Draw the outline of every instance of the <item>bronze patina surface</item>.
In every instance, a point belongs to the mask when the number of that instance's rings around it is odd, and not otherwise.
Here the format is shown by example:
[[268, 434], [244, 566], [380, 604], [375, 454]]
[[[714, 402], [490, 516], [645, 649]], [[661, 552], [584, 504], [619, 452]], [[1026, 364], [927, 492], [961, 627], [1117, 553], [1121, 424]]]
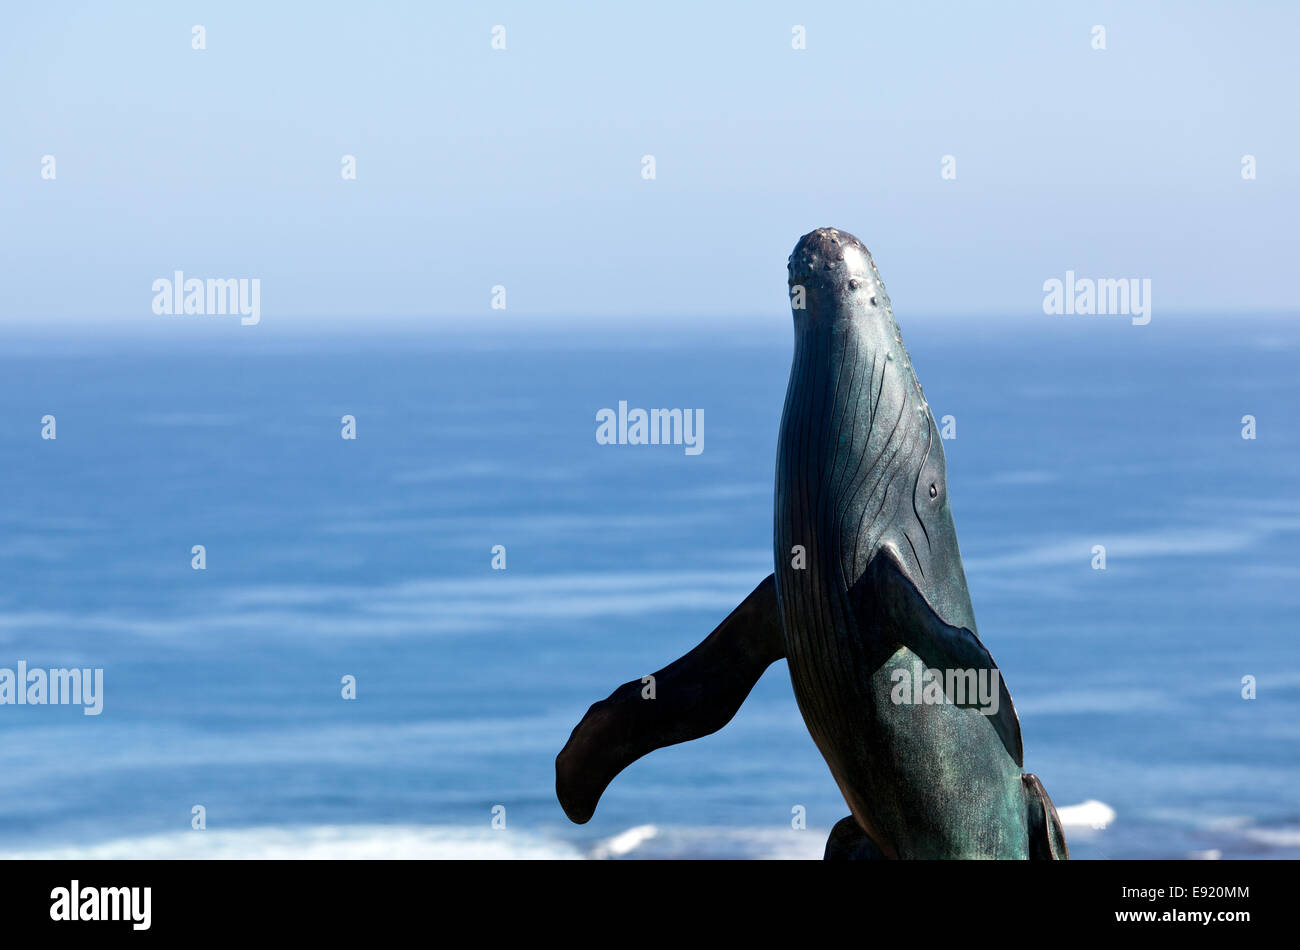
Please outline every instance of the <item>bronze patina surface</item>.
[[557, 796], [572, 821], [588, 821], [605, 786], [629, 763], [657, 748], [707, 735], [727, 724], [768, 665], [785, 657], [802, 717], [853, 814], [836, 825], [825, 850], [827, 858], [1064, 858], [1069, 856], [1056, 812], [1038, 778], [1025, 773], [1019, 721], [1001, 673], [978, 635], [952, 519], [941, 436], [902, 342], [883, 283], [864, 244], [847, 232], [821, 228], [801, 238], [788, 262], [796, 347], [780, 432], [775, 481], [774, 572], [694, 650], [655, 674], [653, 699], [637, 679], [590, 708], [557, 758]]

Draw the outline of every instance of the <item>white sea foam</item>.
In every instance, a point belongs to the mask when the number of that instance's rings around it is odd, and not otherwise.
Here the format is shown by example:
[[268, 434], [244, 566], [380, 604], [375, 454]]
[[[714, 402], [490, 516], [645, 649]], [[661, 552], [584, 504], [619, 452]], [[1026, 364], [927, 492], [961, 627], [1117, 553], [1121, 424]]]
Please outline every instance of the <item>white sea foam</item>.
[[630, 829], [603, 842], [592, 849], [591, 856], [597, 859], [622, 856], [630, 853], [643, 843], [658, 835], [658, 829], [653, 825], [642, 825]]
[[114, 840], [85, 846], [69, 845], [22, 851], [0, 852], [0, 859], [34, 860], [195, 859], [229, 860], [238, 859], [402, 859], [577, 859], [583, 856], [577, 847], [562, 840], [515, 830], [468, 829], [444, 826], [357, 825], [189, 831]]
[[[0, 860], [114, 860], [131, 859], [266, 860], [289, 859], [322, 860], [477, 860], [692, 859], [818, 860], [822, 857], [828, 830], [823, 828], [709, 827], [640, 825], [592, 842], [575, 840], [550, 830], [533, 831], [428, 825], [320, 825], [175, 832], [124, 838], [84, 845], [69, 844], [0, 850]], [[1246, 857], [1263, 846], [1285, 852], [1300, 848], [1300, 826], [1222, 828], [1233, 841], [1211, 842], [1219, 846], [1186, 852], [1188, 859], [1215, 860], [1225, 856], [1242, 856], [1241, 842], [1248, 841]], [[1115, 810], [1099, 800], [1090, 800], [1058, 809], [1070, 844], [1093, 840], [1117, 818]]]
[[136, 859], [268, 860], [285, 859], [328, 860], [382, 859], [397, 860], [540, 860], [604, 859], [633, 857], [666, 858], [820, 859], [828, 831], [760, 828], [709, 828], [636, 826], [586, 847], [551, 834], [514, 830], [468, 829], [456, 826], [352, 825], [348, 826], [261, 827], [227, 830], [187, 831], [118, 839], [87, 845], [62, 845], [0, 852], [0, 860], [113, 860]]
[[1083, 831], [1103, 831], [1116, 817], [1115, 810], [1103, 802], [1094, 799], [1090, 799], [1080, 804], [1067, 806], [1058, 809], [1058, 815], [1064, 828], [1068, 830]]
[[670, 826], [638, 826], [600, 843], [588, 852], [591, 858], [629, 857], [655, 859], [694, 859], [699, 858], [813, 860], [822, 858], [829, 829], [757, 828], [714, 828]]

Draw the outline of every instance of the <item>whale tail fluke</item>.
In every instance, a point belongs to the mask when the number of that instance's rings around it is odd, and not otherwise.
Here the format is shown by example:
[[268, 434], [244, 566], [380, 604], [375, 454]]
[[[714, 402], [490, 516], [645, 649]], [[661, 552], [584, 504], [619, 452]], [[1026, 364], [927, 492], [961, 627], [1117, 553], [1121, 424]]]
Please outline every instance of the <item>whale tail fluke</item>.
[[1059, 816], [1048, 794], [1037, 776], [1031, 773], [1023, 773], [1022, 780], [1026, 802], [1029, 836], [1029, 857], [1034, 860], [1068, 860], [1069, 853]]
[[784, 641], [773, 575], [769, 575], [709, 636], [689, 653], [648, 677], [623, 684], [606, 699], [591, 706], [556, 759], [556, 794], [567, 816], [577, 824], [589, 821], [603, 792], [615, 776], [634, 761], [656, 749], [706, 736], [722, 728], [731, 720], [766, 668], [784, 656]]

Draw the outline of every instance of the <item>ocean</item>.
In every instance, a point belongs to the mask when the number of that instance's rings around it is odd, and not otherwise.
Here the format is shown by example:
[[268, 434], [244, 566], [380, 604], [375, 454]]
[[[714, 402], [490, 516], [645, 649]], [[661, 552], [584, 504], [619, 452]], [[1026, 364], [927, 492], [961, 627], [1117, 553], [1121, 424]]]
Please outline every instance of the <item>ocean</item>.
[[[793, 341], [784, 318], [704, 326], [473, 329], [343, 327], [317, 334], [267, 334], [263, 326], [140, 338], [58, 332], [7, 339], [0, 359], [0, 666], [103, 668], [103, 712], [88, 717], [79, 706], [0, 705], [0, 856], [195, 857], [820, 857], [830, 826], [849, 813], [799, 717], [784, 663], [774, 664], [724, 731], [641, 759], [613, 781], [589, 825], [570, 825], [555, 800], [553, 759], [589, 705], [695, 646], [772, 568], [772, 470]], [[952, 416], [956, 435], [946, 443], [949, 493], [981, 636], [997, 660], [1020, 713], [1026, 760], [1062, 810], [1074, 858], [1300, 857], [1300, 498], [1295, 490], [1300, 451], [1300, 330], [1292, 318], [1159, 314], [1144, 328], [1117, 317], [898, 318], [935, 417]], [[595, 413], [619, 405], [703, 410], [703, 448], [597, 444]], [[56, 418], [56, 439], [41, 438], [45, 415]], [[343, 416], [353, 416], [356, 439], [342, 439]], [[194, 546], [204, 546], [205, 570], [193, 570]]]

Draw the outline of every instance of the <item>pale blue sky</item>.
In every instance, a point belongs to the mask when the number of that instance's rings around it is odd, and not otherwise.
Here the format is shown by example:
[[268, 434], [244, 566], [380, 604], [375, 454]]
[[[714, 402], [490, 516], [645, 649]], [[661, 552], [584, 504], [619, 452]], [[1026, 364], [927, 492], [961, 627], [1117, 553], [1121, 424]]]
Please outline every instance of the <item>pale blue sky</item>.
[[[150, 321], [151, 281], [181, 268], [188, 276], [261, 278], [263, 323], [325, 317], [491, 319], [490, 287], [505, 284], [511, 318], [787, 318], [784, 261], [799, 234], [825, 224], [853, 231], [871, 247], [900, 314], [1040, 313], [1043, 281], [1070, 268], [1087, 277], [1151, 277], [1155, 313], [1293, 309], [1300, 154], [1295, 105], [1300, 4], [1282, 3], [730, 4], [325, 4], [293, 13], [285, 4], [225, 3], [30, 4], [6, 9], [0, 34], [0, 250], [5, 262], [0, 318], [25, 324]], [[1258, 159], [1258, 180], [1242, 181], [1239, 164], [1247, 152]], [[357, 156], [358, 181], [341, 180], [341, 155]], [[957, 181], [940, 179], [942, 155], [956, 156]], [[506, 25], [507, 50], [490, 49], [492, 25]], [[808, 49], [791, 50], [792, 25], [806, 26]], [[1090, 48], [1092, 25], [1107, 27], [1107, 50]], [[40, 179], [43, 154], [57, 158], [57, 180]], [[191, 25], [205, 25], [207, 50], [191, 49]], [[656, 156], [657, 180], [642, 180], [640, 157]]]

